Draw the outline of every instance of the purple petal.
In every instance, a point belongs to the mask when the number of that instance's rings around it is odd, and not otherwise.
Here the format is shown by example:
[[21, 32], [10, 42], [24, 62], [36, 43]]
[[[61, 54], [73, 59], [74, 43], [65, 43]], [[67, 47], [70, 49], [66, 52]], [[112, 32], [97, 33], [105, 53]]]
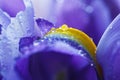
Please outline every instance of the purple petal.
[[24, 54], [25, 54], [26, 50], [26, 49], [30, 49], [28, 48], [33, 45], [34, 39], [33, 37], [24, 37], [20, 39], [19, 46], [19, 51]]
[[2, 80], [2, 78], [3, 78], [1, 74], [0, 75], [0, 80]]
[[89, 22], [89, 16], [88, 15], [82, 8], [86, 7], [85, 5], [84, 7], [84, 2], [78, 0], [72, 1], [74, 0], [68, 0], [70, 1], [67, 0], [65, 1], [63, 1], [59, 2], [58, 0], [58, 5], [57, 9], [59, 10], [57, 13], [57, 18], [56, 22], [57, 20], [56, 24], [57, 26], [61, 26], [63, 24], [67, 24], [68, 26], [83, 30], [84, 30]]
[[38, 18], [40, 19], [37, 19], [36, 21], [41, 33], [40, 32], [40, 37], [42, 37], [49, 31], [50, 31], [51, 28], [55, 26], [50, 22], [46, 20], [42, 19]]
[[[105, 4], [108, 6], [112, 19], [114, 19], [120, 12], [120, 0], [104, 0]], [[113, 10], [114, 10], [114, 11], [113, 12]]]
[[25, 4], [24, 6], [23, 0], [0, 0], [0, 7], [3, 11], [7, 12], [10, 16], [15, 17], [18, 12], [24, 10], [25, 8]]
[[[33, 52], [27, 56], [25, 56], [19, 60], [17, 61], [16, 68], [21, 77], [26, 80], [41, 80], [39, 79], [46, 80], [53, 80], [60, 76], [59, 74], [61, 73], [65, 75], [63, 76], [65, 77], [61, 76], [62, 77], [65, 79], [74, 80], [72, 79], [77, 80], [81, 79], [84, 80], [97, 80], [97, 76], [96, 71], [94, 66], [91, 66], [92, 61], [88, 58], [80, 54], [77, 53], [80, 51], [62, 42], [56, 42], [53, 44], [46, 44], [40, 45], [36, 47], [33, 48], [39, 50], [35, 52], [30, 51]], [[43, 48], [41, 47], [44, 46]]]
[[[109, 24], [110, 24], [111, 20], [110, 13], [107, 7], [103, 1], [97, 0], [99, 1], [93, 1], [91, 5], [92, 6], [94, 10], [92, 14], [91, 13], [92, 17], [91, 18], [88, 26], [85, 30], [85, 31], [93, 40], [97, 45], [103, 33]], [[101, 14], [103, 15], [100, 15]]]
[[120, 75], [120, 69], [119, 65], [120, 65], [119, 63], [120, 59], [120, 14], [119, 14], [108, 27], [104, 34], [103, 35], [101, 39], [97, 48], [97, 59], [99, 62], [103, 70], [104, 80], [119, 80], [120, 78], [119, 73]]

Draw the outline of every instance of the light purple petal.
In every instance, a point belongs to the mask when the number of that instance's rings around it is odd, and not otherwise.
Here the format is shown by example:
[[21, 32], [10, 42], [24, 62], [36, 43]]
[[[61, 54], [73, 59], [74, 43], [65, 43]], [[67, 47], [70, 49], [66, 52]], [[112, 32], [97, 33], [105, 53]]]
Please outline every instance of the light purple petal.
[[0, 13], [1, 14], [3, 15], [0, 15], [0, 23], [2, 26], [3, 24], [2, 33], [0, 36], [0, 41], [1, 39], [0, 44], [0, 66], [1, 72], [4, 78], [5, 78], [13, 66], [14, 60], [16, 58], [20, 56], [22, 54], [19, 51], [19, 41], [22, 37], [26, 37], [33, 36], [34, 34], [34, 14], [32, 5], [30, 0], [24, 0], [25, 6], [25, 8], [26, 6], [25, 11], [22, 11], [17, 14], [16, 17], [12, 17], [12, 18], [8, 15], [4, 14], [3, 10], [2, 12], [1, 10]]
[[18, 52], [19, 46], [19, 42], [20, 38], [25, 37], [33, 36], [34, 34], [34, 18], [33, 20], [34, 17], [33, 8], [30, 0], [24, 0], [25, 5], [26, 7], [25, 11], [22, 11], [17, 14], [15, 18], [11, 18], [11, 23], [10, 23], [5, 31], [6, 36], [8, 40], [12, 47], [11, 48], [13, 52], [12, 51], [12, 55], [17, 56], [19, 55], [19, 50]]
[[30, 0], [32, 1], [35, 13], [35, 17], [38, 18], [42, 18], [46, 19], [50, 21], [54, 21], [53, 22], [55, 21], [54, 17], [55, 18], [56, 4], [56, 0]]
[[14, 17], [15, 17], [18, 12], [24, 10], [25, 8], [25, 4], [24, 6], [23, 0], [0, 0], [0, 8], [11, 16]]
[[49, 32], [52, 27], [54, 27], [54, 25], [50, 22], [44, 19], [37, 18], [39, 19], [36, 19], [37, 24], [40, 30], [40, 35], [38, 36], [42, 37], [48, 32]]
[[103, 70], [104, 80], [119, 80], [120, 78], [120, 69], [119, 65], [120, 65], [119, 63], [120, 59], [120, 14], [119, 14], [108, 27], [104, 34], [103, 35], [98, 45], [97, 50], [97, 59], [101, 66]]
[[0, 9], [0, 23], [3, 27], [4, 28], [8, 28], [6, 27], [10, 24], [10, 20], [8, 15], [6, 14]]
[[37, 39], [33, 37], [24, 37], [20, 39], [19, 44], [19, 51], [23, 54], [28, 54], [25, 52], [29, 51], [31, 50], [29, 50], [32, 45], [33, 47], [33, 42]]

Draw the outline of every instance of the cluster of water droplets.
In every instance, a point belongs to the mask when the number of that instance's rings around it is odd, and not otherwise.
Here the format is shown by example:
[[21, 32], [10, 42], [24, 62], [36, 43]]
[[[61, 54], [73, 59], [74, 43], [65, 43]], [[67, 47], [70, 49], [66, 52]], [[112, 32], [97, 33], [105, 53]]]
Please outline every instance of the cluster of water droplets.
[[[87, 52], [85, 48], [84, 50], [84, 47], [79, 43], [75, 40], [74, 39], [74, 38], [69, 36], [58, 34], [52, 34], [48, 35], [42, 38], [41, 39], [34, 42], [34, 46], [36, 46], [40, 44], [41, 43], [45, 43], [49, 45], [54, 46], [51, 44], [54, 44], [56, 42], [61, 42], [67, 44], [68, 46], [69, 48], [69, 46], [74, 48], [77, 52], [78, 55], [85, 57], [89, 59], [93, 62], [93, 61], [89, 53], [88, 54], [88, 50]], [[54, 33], [54, 30], [51, 32]], [[92, 64], [93, 64], [93, 63], [92, 62]]]
[[0, 24], [2, 25], [0, 37], [0, 71], [1, 73], [4, 77], [7, 76], [7, 75], [11, 69], [14, 63], [15, 58], [19, 57], [22, 54], [19, 51], [19, 42], [20, 38], [28, 36], [32, 36], [34, 32], [33, 33], [34, 29], [34, 19], [33, 19], [34, 17], [32, 5], [29, 5], [32, 3], [29, 1], [24, 0], [25, 5], [26, 7], [25, 11], [22, 11], [17, 14], [16, 17], [11, 18], [10, 16], [1, 10], [0, 11]]
[[[57, 35], [59, 34], [55, 34], [53, 35], [49, 35], [42, 39], [42, 42], [46, 41], [50, 41], [48, 42], [54, 44], [55, 42], [59, 42], [59, 41], [63, 43], [64, 45], [64, 43], [69, 47], [72, 47], [74, 50], [75, 53], [77, 53], [72, 55], [80, 55], [81, 56], [89, 62], [89, 65], [90, 67], [95, 69], [96, 73], [97, 73], [96, 65], [91, 56], [88, 52], [88, 50], [87, 52], [85, 48], [84, 50], [84, 48], [81, 44], [74, 40], [73, 41], [73, 37], [71, 37], [71, 38], [64, 35], [59, 35], [61, 34]], [[52, 47], [55, 45], [51, 45]], [[61, 45], [60, 43], [59, 45]], [[69, 49], [70, 48], [68, 48], [68, 49]], [[70, 52], [70, 54], [71, 54], [71, 53]]]

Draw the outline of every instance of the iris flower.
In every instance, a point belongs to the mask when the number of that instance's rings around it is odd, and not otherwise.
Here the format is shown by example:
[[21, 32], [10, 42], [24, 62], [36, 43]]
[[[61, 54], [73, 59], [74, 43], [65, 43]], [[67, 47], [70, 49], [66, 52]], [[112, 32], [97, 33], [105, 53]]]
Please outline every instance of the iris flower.
[[[120, 79], [119, 75], [120, 73], [119, 62], [118, 64], [119, 58], [119, 43], [120, 45], [119, 39], [120, 15], [118, 15], [108, 27], [101, 38], [100, 38], [103, 32], [110, 21], [109, 14], [110, 13], [106, 12], [107, 9], [102, 1], [93, 1], [89, 2], [85, 1], [77, 1], [79, 0], [74, 1], [70, 0], [68, 3], [64, 0], [59, 3], [56, 2], [57, 7], [55, 12], [50, 12], [56, 14], [55, 18], [51, 14], [44, 14], [48, 16], [44, 19], [40, 18], [36, 19], [37, 16], [34, 16], [33, 6], [30, 0], [23, 0], [23, 2], [19, 0], [15, 3], [21, 5], [21, 7], [17, 6], [17, 7], [11, 3], [4, 5], [3, 4], [7, 3], [7, 0], [1, 0], [0, 7], [1, 7], [0, 12], [0, 79], [7, 80], [118, 80]], [[105, 18], [101, 17], [102, 15], [98, 16], [97, 10], [104, 11], [102, 12], [109, 16]], [[98, 40], [100, 39], [98, 46], [96, 47], [93, 41], [95, 39], [97, 45]], [[87, 15], [84, 10], [91, 11]], [[91, 26], [95, 27], [96, 29], [91, 30]], [[93, 7], [96, 11], [91, 12]], [[94, 18], [94, 21], [92, 23], [91, 18]], [[53, 17], [53, 20], [49, 17], [49, 15]], [[95, 36], [98, 33], [99, 38]], [[88, 36], [89, 34], [93, 39], [93, 40]], [[55, 0], [51, 4], [55, 4]], [[48, 10], [52, 11], [48, 6]], [[94, 17], [90, 17], [88, 15], [92, 15]], [[62, 7], [66, 5], [65, 9]], [[104, 20], [103, 23], [99, 21]], [[61, 25], [65, 23], [68, 25]], [[83, 33], [84, 30], [87, 34]], [[74, 11], [76, 13], [70, 13]], [[82, 16], [84, 18], [78, 18]], [[38, 11], [37, 15], [40, 12]], [[80, 23], [76, 21], [80, 21]], [[51, 22], [47, 21], [50, 20]], [[44, 17], [45, 16], [39, 16]], [[86, 22], [87, 19], [87, 24]]]

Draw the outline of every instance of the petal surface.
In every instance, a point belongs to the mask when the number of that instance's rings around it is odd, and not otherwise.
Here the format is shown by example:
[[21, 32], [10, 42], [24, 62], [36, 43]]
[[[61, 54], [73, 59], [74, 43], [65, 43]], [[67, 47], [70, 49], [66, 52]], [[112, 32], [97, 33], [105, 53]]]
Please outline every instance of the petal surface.
[[34, 14], [32, 5], [30, 0], [24, 0], [25, 7], [26, 7], [24, 11], [19, 12], [16, 16], [17, 17], [11, 17], [6, 13], [1, 10], [0, 11], [0, 23], [2, 26], [2, 32], [0, 36], [1, 41], [0, 42], [0, 65], [1, 63], [0, 68], [2, 70], [0, 70], [3, 77], [6, 78], [7, 74], [9, 74], [9, 73], [13, 66], [14, 62], [15, 59], [21, 56], [21, 53], [19, 51], [19, 41], [22, 37], [33, 36], [34, 34]]
[[8, 13], [11, 17], [15, 17], [17, 13], [24, 10], [25, 8], [25, 6], [23, 0], [0, 0], [0, 8], [4, 11]]
[[[42, 79], [43, 80], [55, 80], [59, 77], [61, 78], [62, 76], [60, 77], [60, 73], [64, 74], [64, 77], [62, 77], [66, 80], [66, 79], [73, 80], [77, 80], [81, 79], [86, 80], [92, 79], [93, 80], [97, 80], [97, 75], [94, 66], [91, 66], [92, 63], [91, 60], [90, 60], [85, 57], [81, 55], [76, 53], [76, 52], [80, 52], [75, 49], [71, 47], [64, 43], [60, 42], [56, 42], [53, 46], [53, 44], [45, 47], [37, 52], [30, 54], [30, 55], [20, 59], [17, 63], [16, 68], [17, 66], [17, 71], [18, 71], [20, 75], [23, 79], [36, 80]], [[39, 48], [43, 47], [42, 46], [41, 44]], [[54, 46], [54, 48], [51, 47]], [[62, 48], [64, 49], [61, 49]], [[25, 67], [22, 67], [23, 66]]]
[[120, 78], [119, 76], [120, 72], [119, 64], [120, 56], [120, 43], [119, 45], [120, 41], [120, 13], [112, 22], [108, 27], [104, 34], [103, 35], [101, 39], [97, 48], [97, 59], [101, 66], [103, 70], [104, 80], [119, 80]]
[[[54, 24], [44, 19], [39, 18], [37, 19], [36, 20], [40, 34], [39, 35], [41, 38], [45, 36], [46, 33], [47, 35], [47, 31], [48, 33], [51, 29], [52, 28], [56, 26], [52, 25]], [[38, 30], [37, 29], [37, 31], [38, 31]]]

